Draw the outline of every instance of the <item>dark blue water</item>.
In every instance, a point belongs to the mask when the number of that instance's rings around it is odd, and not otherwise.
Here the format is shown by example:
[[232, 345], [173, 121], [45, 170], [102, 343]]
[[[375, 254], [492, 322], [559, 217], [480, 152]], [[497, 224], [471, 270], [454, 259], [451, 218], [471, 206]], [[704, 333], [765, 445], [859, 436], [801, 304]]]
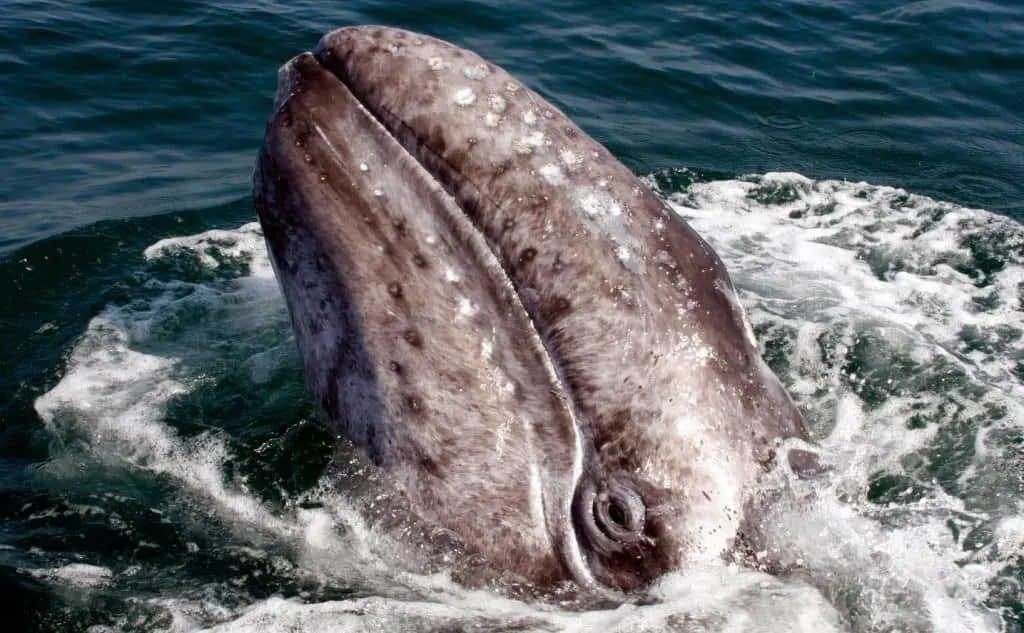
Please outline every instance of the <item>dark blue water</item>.
[[[552, 101], [638, 174], [649, 175], [714, 242], [736, 275], [770, 358], [823, 438], [889, 447], [885, 426], [862, 425], [855, 434], [839, 437], [848, 394], [869, 420], [891, 420], [902, 449], [855, 463], [865, 515], [878, 522], [888, 555], [931, 585], [950, 578], [947, 567], [911, 566], [923, 557], [907, 543], [933, 543], [932, 526], [944, 535], [937, 558], [962, 573], [953, 602], [991, 610], [1006, 629], [1020, 628], [1024, 510], [1021, 397], [1024, 381], [1024, 239], [1024, 4], [1013, 2], [519, 2], [170, 2], [5, 0], [0, 18], [0, 458], [0, 588], [20, 605], [12, 614], [15, 630], [187, 630], [239, 621], [253, 604], [280, 614], [273, 596], [314, 604], [383, 594], [376, 584], [310, 565], [289, 534], [308, 528], [302, 514], [333, 445], [302, 385], [287, 323], [256, 234], [235, 228], [252, 220], [250, 177], [281, 63], [339, 25], [380, 23], [422, 31], [460, 44], [501, 65]], [[862, 600], [846, 585], [822, 593], [854, 630], [885, 630], [888, 620], [863, 616], [903, 609]], [[493, 630], [507, 613], [490, 604], [483, 617], [417, 614], [406, 622]], [[927, 513], [935, 515], [905, 542], [879, 507]], [[821, 273], [820, 297], [837, 290], [833, 311], [787, 293]], [[174, 246], [144, 254], [163, 237], [178, 239]], [[809, 179], [752, 175], [795, 171]], [[884, 594], [876, 578], [856, 587]], [[843, 248], [849, 260], [815, 248]]]
[[1024, 44], [1022, 8], [1014, 2], [831, 2], [697, 3], [649, 2], [627, 8], [616, 2], [424, 2], [420, 3], [234, 2], [56, 2], [12, 0], [0, 17], [0, 140], [0, 202], [5, 223], [0, 249], [4, 251], [98, 220], [211, 208], [246, 196], [249, 166], [271, 102], [275, 67], [297, 51], [313, 45], [323, 31], [344, 24], [377, 22], [426, 31], [483, 53], [550, 98], [629, 165], [642, 172], [680, 165], [722, 174], [791, 170], [813, 176], [888, 184], [1021, 218], [1024, 213]]

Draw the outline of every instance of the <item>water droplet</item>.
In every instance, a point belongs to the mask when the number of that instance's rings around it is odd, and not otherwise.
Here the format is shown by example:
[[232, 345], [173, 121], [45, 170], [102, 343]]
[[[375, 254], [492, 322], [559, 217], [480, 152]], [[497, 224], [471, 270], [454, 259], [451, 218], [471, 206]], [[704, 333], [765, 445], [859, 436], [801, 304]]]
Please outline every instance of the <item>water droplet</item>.
[[369, 171], [369, 166], [365, 163], [360, 163], [359, 167], [360, 171], [365, 172]]
[[320, 173], [319, 176], [319, 181], [321, 182], [325, 182], [327, 181], [327, 177], [326, 173]]
[[384, 193], [383, 190], [379, 189], [380, 188], [375, 188], [372, 192], [374, 196], [379, 198], [383, 197]]

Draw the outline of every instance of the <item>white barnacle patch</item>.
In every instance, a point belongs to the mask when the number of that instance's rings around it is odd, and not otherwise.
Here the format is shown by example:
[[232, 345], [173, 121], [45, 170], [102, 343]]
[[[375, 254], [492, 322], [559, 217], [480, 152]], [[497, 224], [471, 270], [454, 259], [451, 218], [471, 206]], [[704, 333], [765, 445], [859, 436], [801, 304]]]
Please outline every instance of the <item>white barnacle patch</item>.
[[571, 170], [579, 166], [582, 162], [582, 157], [576, 152], [570, 149], [564, 149], [559, 153], [559, 157], [563, 165], [564, 165]]
[[464, 318], [471, 318], [479, 313], [479, 306], [465, 297], [459, 298], [458, 307], [458, 316]]
[[634, 255], [628, 247], [620, 244], [615, 249], [616, 256], [627, 268], [631, 267], [632, 260]]
[[462, 278], [454, 269], [450, 268], [446, 268], [444, 275], [445, 280], [450, 283], [456, 283], [461, 282]]
[[521, 85], [516, 82], [512, 81], [508, 81], [505, 85], [505, 90], [510, 94], [515, 94], [521, 89]]
[[487, 337], [481, 340], [481, 357], [486, 360], [490, 360], [493, 358], [494, 346], [494, 339], [491, 337]]
[[536, 124], [538, 119], [537, 115], [535, 111], [531, 109], [527, 109], [521, 113], [521, 119], [524, 124], [532, 126]]
[[463, 68], [463, 75], [472, 80], [481, 80], [488, 76], [491, 72], [487, 65], [481, 62], [481, 63], [471, 65]]
[[507, 109], [507, 102], [505, 98], [497, 94], [492, 94], [488, 96], [488, 107], [491, 112], [497, 114], [504, 114]]
[[379, 188], [375, 188], [372, 193], [375, 197], [380, 198], [384, 196], [384, 192], [383, 190]]
[[560, 166], [553, 164], [546, 164], [539, 169], [540, 174], [547, 183], [554, 185], [561, 185], [565, 183], [565, 178]]
[[629, 219], [622, 204], [600, 187], [586, 191], [578, 198], [578, 206], [587, 227], [611, 240], [614, 245], [614, 253], [624, 267], [637, 274], [645, 273], [646, 267], [642, 243], [630, 232]]
[[428, 65], [433, 71], [438, 72], [442, 71], [448, 68], [451, 65], [441, 57], [437, 56], [431, 57], [428, 61]]
[[477, 98], [475, 93], [470, 87], [464, 87], [459, 89], [454, 93], [453, 98], [454, 103], [461, 107], [468, 107], [473, 105]]
[[535, 148], [539, 147], [544, 145], [546, 140], [544, 135], [540, 130], [535, 130], [530, 133], [513, 140], [513, 147], [516, 153], [525, 155], [533, 152]]
[[369, 167], [367, 163], [364, 162], [359, 164], [359, 168], [361, 172], [367, 172], [369, 171]]
[[617, 217], [622, 215], [622, 207], [615, 199], [607, 195], [594, 192], [590, 192], [583, 196], [580, 201], [580, 206], [588, 218], [605, 220], [609, 218]]
[[487, 127], [494, 128], [498, 126], [502, 120], [501, 116], [492, 112], [487, 112], [484, 116], [484, 122]]
[[655, 254], [654, 259], [657, 264], [664, 266], [670, 269], [675, 270], [678, 266], [677, 262], [667, 250], [658, 250]]

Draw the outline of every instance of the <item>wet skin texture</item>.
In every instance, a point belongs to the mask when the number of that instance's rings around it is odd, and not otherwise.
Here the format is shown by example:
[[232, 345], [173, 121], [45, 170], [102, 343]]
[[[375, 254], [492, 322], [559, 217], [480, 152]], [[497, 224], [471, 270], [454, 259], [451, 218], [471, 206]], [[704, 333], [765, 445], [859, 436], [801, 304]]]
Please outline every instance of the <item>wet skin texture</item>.
[[724, 266], [712, 249], [622, 164], [541, 97], [473, 53], [423, 35], [382, 27], [352, 27], [326, 34], [313, 53], [300, 54], [281, 69], [277, 102], [253, 178], [256, 207], [292, 319], [309, 384], [332, 420], [406, 493], [417, 515], [453, 530], [493, 564], [542, 585], [571, 579], [585, 586], [631, 591], [687, 564], [718, 559], [734, 546], [746, 509], [757, 507], [757, 479], [772, 465], [779, 439], [808, 439], [801, 415], [763, 360]]

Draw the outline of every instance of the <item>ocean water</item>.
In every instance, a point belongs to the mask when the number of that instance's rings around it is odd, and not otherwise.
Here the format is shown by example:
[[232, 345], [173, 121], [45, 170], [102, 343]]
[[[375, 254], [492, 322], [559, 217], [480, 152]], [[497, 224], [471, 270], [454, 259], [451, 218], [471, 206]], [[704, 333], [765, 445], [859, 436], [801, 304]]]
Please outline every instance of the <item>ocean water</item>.
[[[1024, 627], [1024, 4], [1000, 2], [604, 2], [173, 2], [5, 0], [0, 17], [0, 593], [5, 597], [4, 631], [683, 631], [1018, 631]], [[251, 205], [249, 176], [272, 102], [277, 67], [333, 27], [377, 22], [423, 31], [474, 49], [544, 94], [644, 179], [713, 244], [733, 275], [766, 357], [803, 409], [832, 469], [816, 483], [783, 480], [795, 493], [768, 518], [770, 546], [792, 569], [781, 577], [723, 565], [668, 575], [637, 605], [580, 605], [568, 592], [547, 597], [503, 579], [470, 586], [458, 581], [472, 559], [427, 528], [387, 520], [388, 496], [352, 449], [336, 442], [306, 391], [290, 328]]]

